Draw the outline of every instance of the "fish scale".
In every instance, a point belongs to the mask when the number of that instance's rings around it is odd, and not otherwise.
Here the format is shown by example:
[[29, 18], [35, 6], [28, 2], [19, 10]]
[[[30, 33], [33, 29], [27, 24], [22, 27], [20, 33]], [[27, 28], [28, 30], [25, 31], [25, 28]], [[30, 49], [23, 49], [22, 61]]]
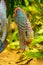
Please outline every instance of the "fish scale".
[[31, 43], [34, 38], [34, 34], [32, 29], [31, 24], [27, 18], [27, 17], [24, 12], [23, 12], [21, 8], [17, 7], [19, 8], [16, 8], [14, 12], [15, 12], [14, 15], [15, 13], [14, 19], [17, 24], [19, 33], [19, 37], [20, 45], [21, 49], [25, 50], [29, 43]]

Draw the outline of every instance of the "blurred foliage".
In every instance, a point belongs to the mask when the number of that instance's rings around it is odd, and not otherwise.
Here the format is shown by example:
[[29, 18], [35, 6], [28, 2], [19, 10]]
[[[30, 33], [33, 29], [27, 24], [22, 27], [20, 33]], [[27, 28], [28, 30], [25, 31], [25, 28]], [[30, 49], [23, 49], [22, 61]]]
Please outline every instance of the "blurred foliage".
[[43, 36], [39, 36], [35, 39], [34, 39], [30, 45], [30, 47], [26, 49], [26, 50], [23, 55], [27, 58], [31, 57], [29, 58], [35, 58], [35, 57], [39, 58], [43, 58]]
[[[34, 32], [35, 32], [35, 36], [36, 36], [41, 34], [39, 34], [40, 32], [39, 32], [40, 31], [40, 29], [43, 29], [43, 0], [14, 0], [12, 1], [12, 0], [6, 0], [7, 3], [7, 16], [11, 15], [12, 16], [13, 15], [13, 12], [15, 8], [18, 7], [18, 6], [21, 7], [24, 11], [25, 12], [28, 18], [28, 17], [32, 25]], [[43, 32], [42, 32], [43, 35]], [[42, 30], [43, 31], [43, 30]], [[39, 33], [38, 33], [39, 32]]]
[[[10, 26], [9, 26], [10, 30], [9, 30], [9, 34], [8, 34], [7, 40], [10, 44], [9, 44], [9, 48], [11, 48], [11, 49], [20, 48], [19, 44], [18, 44], [19, 42], [16, 43], [16, 41], [18, 41], [19, 38], [18, 38], [18, 29], [17, 29], [17, 26], [16, 23], [14, 22], [14, 19], [12, 17], [13, 16], [13, 12], [16, 7], [21, 7], [24, 11], [26, 14], [29, 20], [31, 22], [31, 24], [34, 31], [34, 39], [31, 44], [30, 44], [31, 48], [29, 47], [28, 50], [25, 53], [24, 55], [26, 55], [27, 57], [31, 56], [31, 59], [33, 57], [43, 58], [43, 51], [42, 50], [43, 50], [43, 0], [6, 0], [7, 3], [7, 15], [9, 17], [9, 14], [11, 17], [10, 17]], [[17, 44], [16, 46], [15, 44]], [[39, 44], [39, 43], [41, 43]], [[37, 52], [39, 52], [37, 53]], [[18, 46], [18, 47], [17, 47]], [[41, 50], [41, 51], [40, 50]], [[40, 52], [40, 53], [39, 53]]]

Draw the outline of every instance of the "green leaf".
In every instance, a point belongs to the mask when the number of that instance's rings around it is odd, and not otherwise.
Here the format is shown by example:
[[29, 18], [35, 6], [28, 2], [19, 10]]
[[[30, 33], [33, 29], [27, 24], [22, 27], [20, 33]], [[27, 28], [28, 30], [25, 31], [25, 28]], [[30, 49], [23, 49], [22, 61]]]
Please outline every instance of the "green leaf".
[[43, 41], [43, 36], [38, 36], [37, 38], [32, 41], [31, 45], [35, 45], [41, 43], [39, 42]]

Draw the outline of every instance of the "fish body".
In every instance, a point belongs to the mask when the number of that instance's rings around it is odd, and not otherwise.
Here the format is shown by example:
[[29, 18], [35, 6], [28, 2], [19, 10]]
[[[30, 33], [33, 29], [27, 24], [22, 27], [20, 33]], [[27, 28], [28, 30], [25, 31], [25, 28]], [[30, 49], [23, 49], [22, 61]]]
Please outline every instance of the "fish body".
[[19, 7], [15, 9], [14, 12], [15, 13], [14, 16], [15, 22], [17, 23], [19, 34], [20, 45], [21, 49], [25, 50], [29, 43], [31, 43], [34, 37], [34, 34], [32, 29], [31, 24], [28, 19], [26, 15], [21, 8], [19, 8]]
[[7, 44], [8, 44], [6, 40], [7, 32], [8, 24], [8, 20], [6, 16], [6, 4], [4, 0], [0, 0], [0, 52], [1, 52], [5, 49]]

